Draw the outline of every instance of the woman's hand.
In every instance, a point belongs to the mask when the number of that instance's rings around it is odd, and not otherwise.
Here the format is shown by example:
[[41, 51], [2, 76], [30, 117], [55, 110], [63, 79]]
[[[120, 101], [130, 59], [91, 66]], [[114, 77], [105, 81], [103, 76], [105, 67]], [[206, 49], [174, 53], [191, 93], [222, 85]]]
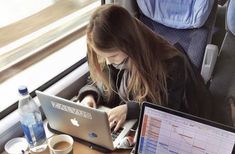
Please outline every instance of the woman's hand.
[[96, 105], [96, 103], [93, 96], [91, 95], [87, 95], [87, 97], [86, 95], [80, 103], [85, 106], [94, 108], [98, 107]]
[[127, 113], [127, 105], [125, 104], [123, 105], [121, 105], [114, 108], [109, 111], [108, 114], [110, 126], [110, 128], [113, 128], [115, 126], [114, 132], [115, 131], [116, 131], [122, 126], [126, 119]]

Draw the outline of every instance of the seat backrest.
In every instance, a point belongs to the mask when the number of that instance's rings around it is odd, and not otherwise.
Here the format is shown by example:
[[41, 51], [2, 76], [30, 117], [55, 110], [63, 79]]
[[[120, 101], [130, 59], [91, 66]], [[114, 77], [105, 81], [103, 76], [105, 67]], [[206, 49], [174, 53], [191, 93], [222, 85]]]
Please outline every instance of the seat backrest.
[[137, 0], [138, 5], [143, 14], [148, 17], [157, 22], [169, 27], [179, 29], [185, 29], [198, 28], [204, 25], [212, 9], [214, 2], [214, 0]]
[[230, 31], [235, 37], [235, 0], [231, 0], [228, 2], [227, 13], [226, 19], [227, 23], [227, 27], [228, 31]]

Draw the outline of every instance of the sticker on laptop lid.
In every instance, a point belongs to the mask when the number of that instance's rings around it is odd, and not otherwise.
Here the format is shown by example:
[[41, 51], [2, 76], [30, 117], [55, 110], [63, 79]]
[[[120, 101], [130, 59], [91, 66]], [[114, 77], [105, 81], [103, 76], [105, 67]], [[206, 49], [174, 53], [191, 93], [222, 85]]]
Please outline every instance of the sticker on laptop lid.
[[90, 138], [97, 138], [99, 136], [97, 134], [93, 132], [89, 132], [88, 135]]

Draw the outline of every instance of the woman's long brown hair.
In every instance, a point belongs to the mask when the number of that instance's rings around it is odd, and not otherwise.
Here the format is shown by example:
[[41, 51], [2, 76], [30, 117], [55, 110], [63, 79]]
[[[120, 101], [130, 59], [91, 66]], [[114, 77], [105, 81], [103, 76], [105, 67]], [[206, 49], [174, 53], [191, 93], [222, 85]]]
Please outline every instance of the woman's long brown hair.
[[167, 75], [165, 63], [166, 60], [175, 56], [180, 55], [178, 51], [166, 41], [153, 32], [137, 19], [129, 14], [128, 11], [121, 7], [116, 5], [103, 5], [96, 10], [93, 15], [87, 28], [87, 36], [88, 58], [89, 67], [92, 80], [98, 83], [102, 83], [108, 97], [111, 98], [113, 94], [109, 81], [108, 73], [104, 69], [106, 65], [105, 60], [94, 52], [93, 47], [94, 47], [104, 52], [109, 52], [116, 49], [120, 50], [129, 56], [129, 61], [128, 59], [130, 76], [128, 83], [128, 92], [132, 94], [133, 100], [140, 102], [147, 100], [159, 104], [164, 105], [167, 101], [167, 86], [166, 79]]

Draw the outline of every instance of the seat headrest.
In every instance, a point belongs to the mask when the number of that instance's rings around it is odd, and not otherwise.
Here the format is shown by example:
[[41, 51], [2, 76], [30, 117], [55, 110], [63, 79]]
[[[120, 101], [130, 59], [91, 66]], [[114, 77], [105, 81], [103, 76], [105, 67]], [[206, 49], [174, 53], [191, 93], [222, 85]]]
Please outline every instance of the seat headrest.
[[235, 0], [230, 0], [228, 4], [227, 13], [227, 18], [226, 16], [227, 23], [227, 27], [230, 32], [234, 35], [235, 35]]
[[198, 28], [204, 25], [212, 9], [214, 2], [214, 0], [137, 0], [137, 3], [139, 7], [143, 14], [155, 21], [164, 25], [172, 28], [181, 29]]

